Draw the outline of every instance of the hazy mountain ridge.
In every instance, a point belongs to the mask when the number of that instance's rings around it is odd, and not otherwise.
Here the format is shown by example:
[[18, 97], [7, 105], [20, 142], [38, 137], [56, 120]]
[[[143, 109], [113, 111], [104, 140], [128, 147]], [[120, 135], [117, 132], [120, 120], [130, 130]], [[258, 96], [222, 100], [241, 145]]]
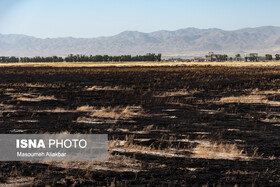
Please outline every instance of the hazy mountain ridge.
[[23, 35], [15, 35], [11, 34], [7, 35], [0, 34], [0, 56], [6, 55], [9, 56], [13, 55], [18, 56], [43, 56], [52, 55], [65, 56], [71, 53], [76, 54], [106, 54], [111, 55], [132, 54], [130, 55], [144, 54], [150, 52], [157, 53], [161, 53], [165, 56], [182, 56], [186, 57], [195, 56], [203, 56], [210, 51], [218, 53], [226, 53], [230, 55], [241, 53], [257, 52], [261, 54], [269, 53], [273, 54], [280, 53], [280, 27], [266, 26], [268, 27], [248, 28], [232, 31], [226, 31], [214, 28], [210, 29], [202, 29], [190, 28], [173, 31], [168, 31], [164, 30], [148, 33], [144, 33], [136, 31], [126, 31], [114, 36], [109, 37], [87, 38], [74, 38], [70, 37], [60, 38], [48, 38], [44, 39]]

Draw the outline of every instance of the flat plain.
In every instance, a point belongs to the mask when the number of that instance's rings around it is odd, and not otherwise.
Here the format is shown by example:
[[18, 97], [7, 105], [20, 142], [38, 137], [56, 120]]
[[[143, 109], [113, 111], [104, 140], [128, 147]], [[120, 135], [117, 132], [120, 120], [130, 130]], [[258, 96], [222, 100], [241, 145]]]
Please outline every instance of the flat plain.
[[127, 67], [83, 67], [83, 64], [76, 67], [47, 64], [39, 67], [35, 64], [23, 65], [1, 65], [0, 70], [0, 130], [1, 134], [18, 133], [70, 133], [97, 133], [109, 135], [109, 153], [107, 162], [0, 162], [0, 185], [11, 185], [35, 186], [56, 185], [67, 186], [73, 184], [80, 186], [88, 185], [93, 186], [211, 186], [216, 185], [227, 186], [280, 186], [280, 143], [280, 67], [274, 62], [253, 66], [240, 62], [242, 68], [238, 65], [204, 64], [180, 64], [169, 66]]
[[225, 62], [187, 62], [175, 61], [177, 62], [169, 61], [154, 62], [147, 61], [143, 61], [145, 62], [32, 62], [28, 63], [24, 62], [16, 63], [0, 63], [0, 67], [158, 67], [165, 66], [169, 67], [178, 66], [225, 66], [229, 67], [234, 66], [234, 67], [253, 66], [266, 66], [264, 67], [271, 66], [280, 66], [280, 61], [269, 61], [251, 62], [235, 61], [229, 62], [231, 61]]

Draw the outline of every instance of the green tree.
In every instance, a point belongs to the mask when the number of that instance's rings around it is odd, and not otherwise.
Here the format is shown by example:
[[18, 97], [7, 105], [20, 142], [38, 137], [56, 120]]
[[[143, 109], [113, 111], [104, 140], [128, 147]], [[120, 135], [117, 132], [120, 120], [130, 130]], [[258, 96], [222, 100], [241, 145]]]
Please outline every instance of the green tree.
[[275, 56], [275, 60], [280, 60], [280, 54], [276, 54]]
[[272, 55], [270, 54], [266, 54], [265, 57], [266, 60], [269, 61], [273, 59]]
[[235, 57], [236, 61], [241, 61], [241, 55], [240, 54], [236, 54]]
[[225, 55], [221, 55], [221, 60], [223, 61], [227, 61], [228, 59], [228, 55], [224, 54]]
[[161, 60], [161, 56], [163, 55], [159, 53], [156, 58], [156, 59], [159, 63]]

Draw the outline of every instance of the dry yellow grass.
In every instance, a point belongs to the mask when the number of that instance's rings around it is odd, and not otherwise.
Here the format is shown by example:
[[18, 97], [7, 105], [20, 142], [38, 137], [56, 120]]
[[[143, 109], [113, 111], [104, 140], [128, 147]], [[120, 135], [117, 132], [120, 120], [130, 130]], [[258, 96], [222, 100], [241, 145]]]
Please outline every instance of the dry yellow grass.
[[65, 108], [60, 108], [58, 107], [56, 108], [50, 112], [59, 113], [63, 113], [68, 112], [70, 111], [63, 109]]
[[245, 154], [244, 156], [243, 154], [243, 150], [238, 149], [236, 145], [237, 144], [227, 144], [219, 143], [221, 144], [215, 143], [211, 143], [207, 144], [200, 144], [192, 151], [195, 153], [194, 157], [197, 158], [216, 159], [227, 159], [246, 158]]
[[154, 96], [156, 97], [165, 97], [180, 96], [186, 96], [192, 94], [186, 90], [176, 90], [178, 91], [173, 91], [165, 92], [161, 94], [157, 95]]
[[[238, 148], [236, 144], [223, 143], [219, 143], [207, 141], [200, 140], [190, 141], [187, 142], [199, 144], [194, 148], [190, 149], [188, 148], [184, 148], [174, 147], [173, 142], [176, 142], [176, 137], [175, 139], [171, 137], [168, 139], [163, 139], [160, 141], [165, 141], [169, 142], [169, 146], [162, 148], [160, 147], [156, 148], [152, 146], [146, 146], [135, 144], [134, 141], [136, 140], [134, 134], [126, 136], [124, 140], [113, 140], [109, 141], [109, 150], [113, 151], [122, 152], [136, 152], [144, 154], [148, 154], [161, 156], [168, 157], [189, 157], [193, 158], [214, 159], [220, 159], [233, 160], [237, 159], [248, 160], [252, 159], [255, 155], [255, 154], [251, 157], [250, 157], [243, 153], [245, 151]], [[191, 155], [185, 154], [185, 152], [193, 153]]]
[[264, 103], [268, 103], [269, 102], [266, 97], [267, 96], [259, 95], [243, 95], [245, 96], [241, 96], [235, 97], [236, 96], [226, 97], [222, 97], [220, 100], [220, 102], [229, 103], [262, 103], [260, 104]]
[[106, 107], [102, 107], [101, 109], [96, 111], [91, 114], [92, 117], [105, 118], [117, 119], [122, 118], [130, 118], [136, 115], [138, 115], [138, 113], [136, 113], [129, 107], [124, 108], [116, 107], [114, 108], [110, 107], [104, 108]]
[[65, 130], [66, 131], [62, 131], [58, 134], [63, 134], [63, 135], [67, 134], [71, 134], [69, 131]]
[[254, 89], [247, 95], [237, 96], [223, 97], [217, 102], [220, 103], [236, 103], [255, 104], [264, 104], [276, 106], [280, 106], [280, 101], [273, 101], [268, 99], [268, 95], [273, 95], [280, 94], [280, 90], [264, 90]]
[[276, 94], [280, 94], [280, 90], [263, 90], [261, 91], [257, 89], [254, 89], [251, 94], [259, 94], [263, 95], [261, 94], [265, 95]]
[[161, 149], [159, 148], [157, 149], [151, 146], [146, 146], [135, 144], [133, 143], [134, 137], [134, 135], [130, 135], [125, 137], [127, 138], [123, 141], [117, 140], [113, 140], [109, 141], [109, 150], [112, 151], [122, 152], [139, 153], [144, 154], [161, 156], [166, 157], [186, 157], [185, 155], [181, 155], [177, 154], [177, 150], [170, 147], [169, 147], [165, 149]]
[[120, 90], [120, 88], [116, 86], [117, 87], [111, 87], [107, 86], [103, 87], [99, 86], [93, 86], [91, 87], [90, 87], [86, 89], [87, 91], [102, 90]]
[[22, 101], [37, 102], [45, 100], [58, 100], [53, 96], [40, 96], [32, 98], [28, 97], [18, 97], [17, 100]]
[[87, 62], [71, 63], [67, 62], [59, 63], [0, 63], [0, 67], [15, 66], [19, 66], [34, 67], [43, 66], [62, 67], [106, 67], [115, 66], [120, 67], [125, 66], [129, 67], [130, 66], [210, 66], [262, 66], [280, 66], [280, 61], [270, 61], [268, 62], [91, 62]]
[[138, 172], [142, 170], [141, 168], [142, 164], [137, 160], [135, 158], [117, 154], [113, 154], [109, 153], [108, 156], [108, 161], [104, 162], [94, 161], [78, 161], [80, 162], [72, 161], [62, 161], [56, 162], [50, 161], [46, 162], [46, 161], [40, 163], [42, 163], [52, 165], [56, 167], [58, 166], [64, 168], [69, 168], [73, 169], [75, 168], [84, 170], [89, 171], [96, 171], [94, 170], [102, 171], [106, 171], [123, 172], [127, 171], [132, 172]]
[[[267, 99], [266, 94], [262, 95], [247, 95], [235, 97], [236, 96], [227, 97], [223, 97], [217, 102], [220, 103], [237, 103], [254, 104], [265, 104], [275, 106], [280, 106], [280, 101], [272, 101]], [[274, 93], [272, 92], [263, 92], [266, 93]]]
[[35, 84], [27, 83], [29, 84], [24, 84], [25, 87], [37, 88], [41, 88], [46, 87], [45, 85], [37, 83]]
[[132, 88], [122, 88], [118, 86], [113, 87], [109, 86], [102, 87], [100, 86], [91, 86], [93, 87], [89, 87], [84, 90], [89, 91], [100, 91], [107, 90], [111, 91], [116, 90], [132, 90]]
[[91, 111], [95, 109], [94, 107], [88, 105], [84, 105], [84, 106], [77, 107], [76, 111], [82, 112], [87, 111]]
[[55, 109], [43, 110], [37, 110], [37, 112], [42, 112], [57, 113], [63, 113], [72, 112], [76, 112], [72, 110], [63, 109], [65, 108], [56, 107]]

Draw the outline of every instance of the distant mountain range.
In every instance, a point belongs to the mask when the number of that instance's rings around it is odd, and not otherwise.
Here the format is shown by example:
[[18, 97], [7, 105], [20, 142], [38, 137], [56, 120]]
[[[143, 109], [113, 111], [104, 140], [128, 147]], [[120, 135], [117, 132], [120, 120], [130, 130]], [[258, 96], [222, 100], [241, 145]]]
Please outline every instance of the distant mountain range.
[[100, 54], [116, 55], [129, 54], [134, 55], [150, 53], [162, 53], [163, 57], [185, 57], [204, 56], [210, 51], [221, 54], [234, 55], [238, 53], [243, 55], [247, 53], [254, 52], [263, 55], [267, 53], [271, 54], [280, 53], [280, 27], [265, 26], [267, 27], [248, 28], [232, 31], [227, 31], [215, 28], [211, 29], [203, 29], [189, 28], [172, 31], [163, 30], [150, 33], [144, 33], [136, 31], [126, 31], [114, 36], [108, 37], [86, 38], [74, 38], [70, 37], [60, 38], [49, 38], [45, 39], [37, 38], [31, 36], [10, 34], [6, 35], [0, 34], [0, 56], [47, 56], [51, 55], [66, 56], [69, 54], [91, 54], [95, 55]]

